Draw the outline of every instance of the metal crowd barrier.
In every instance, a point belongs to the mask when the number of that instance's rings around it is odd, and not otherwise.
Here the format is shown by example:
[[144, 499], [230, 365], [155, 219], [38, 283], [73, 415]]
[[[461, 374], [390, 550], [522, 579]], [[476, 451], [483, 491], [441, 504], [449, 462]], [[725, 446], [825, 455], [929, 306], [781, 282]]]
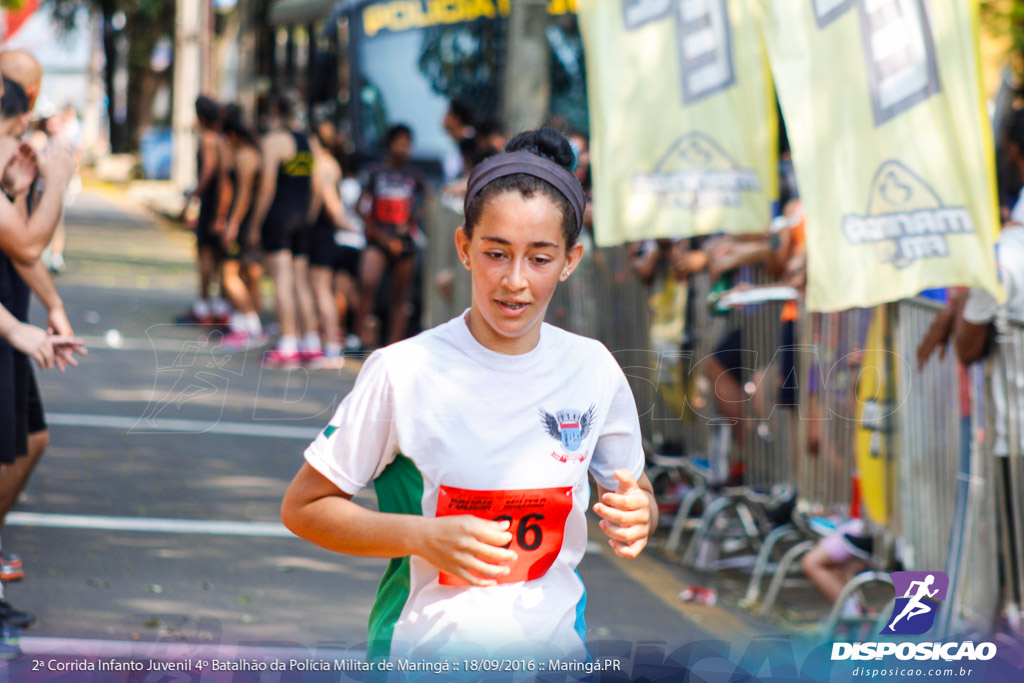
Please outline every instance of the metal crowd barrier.
[[[899, 557], [906, 570], [944, 570], [950, 577], [950, 597], [939, 612], [942, 635], [986, 631], [992, 626], [996, 605], [991, 587], [999, 584], [996, 563], [992, 561], [996, 542], [994, 515], [989, 512], [993, 499], [992, 459], [972, 439], [971, 405], [963, 406], [963, 391], [978, 397], [990, 396], [984, 385], [982, 366], [963, 371], [952, 348], [941, 359], [935, 353], [919, 373], [916, 368], [915, 351], [940, 307], [936, 302], [920, 299], [900, 301], [894, 328], [897, 384], [905, 385], [896, 397], [899, 402], [895, 407], [895, 449], [898, 486], [893, 486], [896, 513], [891, 530], [899, 545]], [[980, 424], [981, 415], [974, 415], [973, 424]], [[999, 353], [1002, 359], [1014, 354]], [[904, 382], [904, 374], [914, 378]], [[1018, 332], [1016, 340], [1024, 339]]]
[[[972, 415], [976, 447], [970, 462], [975, 466], [970, 481], [972, 488], [983, 488], [984, 500], [974, 501], [976, 515], [968, 513], [968, 523], [975, 523], [967, 532], [960, 571], [965, 585], [961, 595], [955, 596], [960, 604], [955, 616], [992, 617], [1007, 603], [1015, 607], [1008, 614], [1010, 621], [1019, 620], [1024, 590], [1024, 455], [1024, 321], [1001, 317], [997, 322], [997, 332], [993, 352], [985, 362], [983, 378], [972, 378], [972, 386], [980, 388], [983, 399], [974, 398]], [[1002, 590], [994, 590], [1002, 576]]]
[[[738, 329], [743, 367], [741, 385], [742, 406], [738, 426], [731, 425], [735, 418], [719, 420], [713, 416], [713, 387], [707, 386], [709, 395], [704, 404], [705, 425], [716, 434], [712, 442], [731, 441], [727, 454], [711, 452], [711, 469], [720, 481], [729, 471], [723, 464], [739, 465], [742, 473], [742, 485], [706, 491], [702, 497], [704, 509], [700, 522], [683, 555], [683, 562], [703, 570], [734, 568], [757, 568], [763, 542], [774, 543], [773, 530], [780, 522], [768, 517], [781, 500], [769, 493], [774, 486], [785, 485], [792, 490], [793, 431], [794, 425], [792, 399], [783, 400], [780, 391], [785, 381], [795, 385], [787, 358], [793, 347], [792, 340], [784, 339], [781, 315], [786, 302], [756, 299], [752, 302], [730, 308], [724, 333]], [[762, 269], [743, 269], [738, 275], [740, 280], [755, 285], [770, 284], [768, 274]], [[685, 521], [677, 518], [667, 544], [668, 550], [673, 550]]]
[[[863, 358], [870, 322], [876, 314], [873, 308], [825, 314], [800, 312], [795, 354], [798, 377], [798, 405], [795, 411], [796, 429], [791, 452], [797, 491], [797, 503], [790, 524], [779, 528], [766, 538], [750, 581], [744, 602], [748, 607], [757, 607], [761, 614], [770, 614], [783, 586], [803, 584], [799, 561], [827, 531], [817, 523], [817, 519], [831, 520], [847, 518], [850, 508], [855, 456], [855, 425], [858, 418], [857, 378]], [[772, 579], [762, 600], [762, 579], [770, 571]]]

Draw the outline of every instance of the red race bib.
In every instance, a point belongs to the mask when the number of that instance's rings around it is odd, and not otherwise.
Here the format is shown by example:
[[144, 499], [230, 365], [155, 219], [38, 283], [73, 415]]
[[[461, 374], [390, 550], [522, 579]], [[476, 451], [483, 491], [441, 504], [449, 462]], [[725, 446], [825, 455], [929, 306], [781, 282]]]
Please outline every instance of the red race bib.
[[[510, 573], [495, 580], [500, 584], [532, 580], [544, 575], [556, 559], [562, 547], [566, 519], [572, 507], [572, 487], [494, 491], [480, 491], [440, 486], [436, 512], [437, 517], [469, 514], [486, 519], [509, 522], [513, 540], [509, 547], [517, 553], [517, 559], [510, 567]], [[467, 582], [456, 576], [441, 571], [440, 584], [451, 586], [466, 586]]]
[[409, 222], [411, 215], [411, 200], [407, 198], [378, 197], [375, 201], [373, 213], [375, 220], [383, 224], [398, 225], [405, 225]]

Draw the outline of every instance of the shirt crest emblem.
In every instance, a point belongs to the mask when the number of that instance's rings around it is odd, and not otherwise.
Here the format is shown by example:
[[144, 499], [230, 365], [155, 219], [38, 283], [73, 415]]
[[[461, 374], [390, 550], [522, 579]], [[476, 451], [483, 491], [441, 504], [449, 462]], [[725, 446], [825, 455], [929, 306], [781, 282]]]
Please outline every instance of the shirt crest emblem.
[[553, 415], [540, 408], [541, 420], [547, 434], [552, 438], [560, 442], [564, 450], [570, 453], [576, 453], [591, 431], [594, 421], [595, 406], [591, 405], [586, 411], [572, 410], [560, 410]]

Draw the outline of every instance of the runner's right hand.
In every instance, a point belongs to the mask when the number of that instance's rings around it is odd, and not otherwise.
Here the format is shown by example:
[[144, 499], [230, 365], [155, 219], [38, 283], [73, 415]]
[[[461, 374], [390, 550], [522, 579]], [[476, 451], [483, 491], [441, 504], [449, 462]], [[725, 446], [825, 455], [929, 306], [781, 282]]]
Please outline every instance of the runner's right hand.
[[7, 338], [8, 342], [15, 348], [35, 360], [41, 369], [46, 370], [54, 365], [54, 349], [51, 337], [46, 331], [26, 323], [19, 323], [13, 327]]
[[506, 521], [489, 521], [469, 514], [425, 519], [426, 531], [419, 540], [419, 548], [417, 554], [442, 571], [459, 577], [476, 586], [489, 586], [497, 584], [493, 579], [480, 577], [499, 577], [508, 574], [510, 569], [507, 565], [517, 558], [516, 552], [504, 548], [513, 541], [513, 536], [509, 529], [510, 523]]

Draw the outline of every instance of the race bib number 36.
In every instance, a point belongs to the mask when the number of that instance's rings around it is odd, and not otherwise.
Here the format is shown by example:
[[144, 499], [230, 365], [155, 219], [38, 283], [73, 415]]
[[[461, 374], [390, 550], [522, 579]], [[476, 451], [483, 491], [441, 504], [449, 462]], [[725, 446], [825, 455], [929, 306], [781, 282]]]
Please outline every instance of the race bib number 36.
[[[510, 573], [496, 579], [498, 583], [511, 583], [536, 579], [544, 575], [556, 559], [562, 547], [566, 519], [572, 507], [572, 487], [494, 491], [480, 491], [440, 486], [436, 513], [437, 517], [469, 514], [486, 519], [509, 522], [513, 540], [509, 547], [517, 553], [517, 560], [510, 567]], [[461, 578], [442, 572], [439, 580], [442, 585], [463, 586], [468, 584]]]

